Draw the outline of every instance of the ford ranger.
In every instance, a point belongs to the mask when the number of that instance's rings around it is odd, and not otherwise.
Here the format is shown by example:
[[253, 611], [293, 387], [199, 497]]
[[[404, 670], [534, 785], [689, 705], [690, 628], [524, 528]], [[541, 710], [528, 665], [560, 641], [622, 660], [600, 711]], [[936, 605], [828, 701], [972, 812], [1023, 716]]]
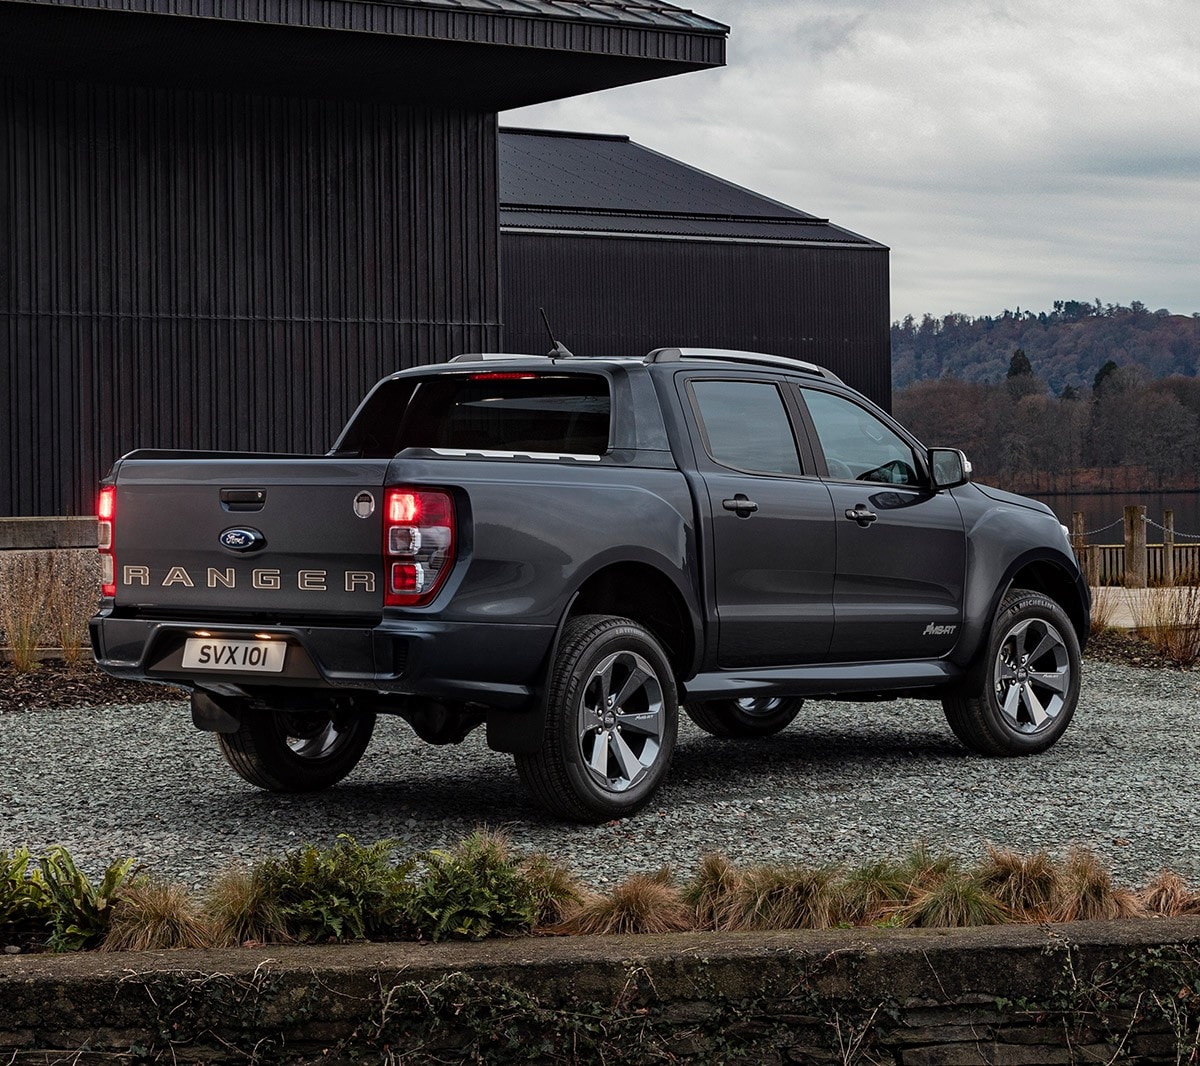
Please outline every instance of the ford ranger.
[[522, 782], [538, 803], [565, 818], [593, 822], [629, 815], [648, 803], [669, 769], [680, 711], [718, 738], [765, 737], [786, 728], [807, 699], [874, 700], [903, 696], [939, 700], [955, 736], [974, 753], [996, 756], [1042, 752], [1067, 730], [1079, 696], [1081, 648], [1089, 633], [1089, 596], [1062, 526], [1041, 503], [971, 482], [969, 463], [957, 449], [925, 447], [893, 419], [826, 370], [788, 358], [721, 350], [662, 348], [638, 358], [578, 358], [558, 347], [550, 356], [469, 355], [387, 376], [368, 393], [327, 455], [315, 456], [139, 450], [118, 459], [101, 488], [98, 507], [104, 600], [90, 627], [95, 658], [111, 675], [185, 687], [196, 727], [213, 732], [232, 769], [255, 786], [280, 792], [323, 789], [347, 775], [364, 753], [379, 715], [399, 715], [428, 743], [456, 743], [482, 725], [491, 748], [513, 754]]

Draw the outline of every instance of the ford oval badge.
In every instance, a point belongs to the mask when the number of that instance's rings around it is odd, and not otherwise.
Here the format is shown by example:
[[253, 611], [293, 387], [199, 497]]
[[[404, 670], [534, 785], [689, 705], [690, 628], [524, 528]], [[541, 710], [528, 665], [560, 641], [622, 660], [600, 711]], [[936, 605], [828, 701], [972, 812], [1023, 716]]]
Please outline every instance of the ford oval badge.
[[232, 551], [242, 553], [254, 551], [265, 545], [265, 537], [260, 531], [250, 528], [231, 528], [222, 532], [219, 537], [219, 541], [222, 546]]

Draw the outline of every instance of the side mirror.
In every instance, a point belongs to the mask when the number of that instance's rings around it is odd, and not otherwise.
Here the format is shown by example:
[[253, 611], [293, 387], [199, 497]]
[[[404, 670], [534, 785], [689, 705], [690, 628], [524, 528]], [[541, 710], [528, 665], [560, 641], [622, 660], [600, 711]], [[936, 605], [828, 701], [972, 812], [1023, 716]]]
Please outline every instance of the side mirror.
[[950, 448], [931, 448], [928, 453], [928, 459], [935, 489], [950, 489], [966, 483], [970, 480], [972, 465], [961, 450]]

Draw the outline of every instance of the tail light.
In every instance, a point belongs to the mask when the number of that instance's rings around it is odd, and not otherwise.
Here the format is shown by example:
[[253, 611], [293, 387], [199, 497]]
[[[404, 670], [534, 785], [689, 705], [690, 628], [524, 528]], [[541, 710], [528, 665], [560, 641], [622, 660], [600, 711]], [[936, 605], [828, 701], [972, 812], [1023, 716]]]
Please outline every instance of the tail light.
[[101, 564], [101, 573], [102, 595], [106, 597], [116, 597], [116, 586], [115, 541], [114, 536], [116, 488], [109, 486], [101, 489], [97, 506], [97, 540]]
[[407, 488], [387, 490], [384, 516], [383, 545], [385, 568], [384, 604], [388, 606], [421, 606], [433, 600], [453, 565], [455, 554], [454, 504], [450, 495], [442, 491]]

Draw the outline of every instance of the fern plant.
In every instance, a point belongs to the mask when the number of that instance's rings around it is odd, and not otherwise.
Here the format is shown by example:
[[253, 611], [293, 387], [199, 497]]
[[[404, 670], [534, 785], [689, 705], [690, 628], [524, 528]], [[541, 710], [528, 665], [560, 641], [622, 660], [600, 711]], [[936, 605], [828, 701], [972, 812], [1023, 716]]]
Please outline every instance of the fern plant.
[[54, 845], [39, 861], [44, 895], [44, 911], [53, 928], [46, 947], [55, 952], [79, 950], [92, 946], [103, 939], [108, 930], [114, 898], [135, 867], [135, 860], [128, 858], [116, 860], [107, 867], [99, 885], [94, 885], [79, 868], [66, 848]]
[[511, 934], [529, 932], [539, 912], [535, 889], [510, 854], [506, 840], [501, 834], [478, 830], [449, 851], [433, 850], [422, 856], [424, 872], [409, 896], [409, 916], [420, 934], [433, 940], [452, 938], [478, 940], [493, 934]]
[[362, 846], [351, 836], [342, 834], [329, 849], [307, 844], [276, 859], [268, 859], [255, 870], [262, 900], [268, 904], [289, 937], [302, 942], [397, 936], [407, 923], [405, 902], [412, 862], [396, 865], [391, 859], [398, 843], [388, 839]]
[[0, 926], [13, 925], [35, 919], [42, 913], [45, 903], [45, 886], [35, 865], [31, 870], [32, 855], [26, 848], [16, 848], [11, 851], [0, 851]]

